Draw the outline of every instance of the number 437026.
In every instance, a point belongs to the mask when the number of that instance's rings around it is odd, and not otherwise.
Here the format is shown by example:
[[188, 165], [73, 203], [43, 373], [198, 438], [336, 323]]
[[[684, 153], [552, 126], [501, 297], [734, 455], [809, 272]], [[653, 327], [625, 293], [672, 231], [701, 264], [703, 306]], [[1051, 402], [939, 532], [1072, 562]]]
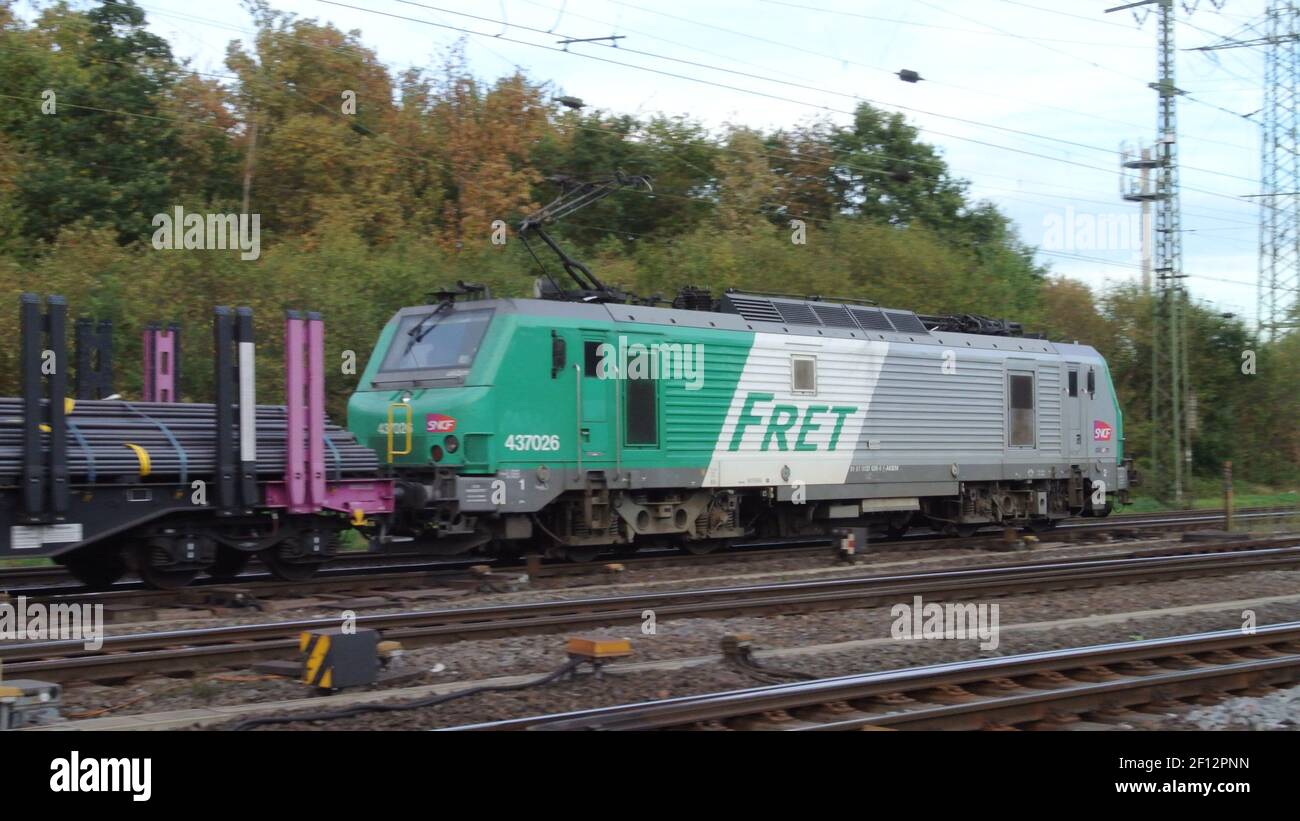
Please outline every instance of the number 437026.
[[559, 435], [536, 435], [514, 434], [506, 437], [504, 444], [507, 449], [518, 451], [558, 451], [560, 443]]

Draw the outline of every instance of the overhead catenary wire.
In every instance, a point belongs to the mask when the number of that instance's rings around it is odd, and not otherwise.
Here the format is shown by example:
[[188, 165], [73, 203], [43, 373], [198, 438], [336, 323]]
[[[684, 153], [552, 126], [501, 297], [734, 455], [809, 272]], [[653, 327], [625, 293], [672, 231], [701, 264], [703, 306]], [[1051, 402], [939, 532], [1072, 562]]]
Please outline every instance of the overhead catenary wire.
[[[648, 72], [659, 75], [808, 107], [832, 113], [851, 115], [855, 112], [759, 90], [737, 86], [647, 66], [641, 66], [578, 51], [566, 51], [540, 43], [494, 35], [444, 23], [354, 5], [336, 0], [316, 0], [321, 3], [435, 27], [449, 29], [475, 36], [486, 37], [572, 55], [605, 63]], [[967, 136], [918, 127], [930, 134], [1071, 166], [1109, 173], [1114, 173], [1111, 169]], [[1195, 190], [1213, 196], [1236, 200], [1232, 195], [1183, 185], [1184, 190]], [[1237, 177], [1249, 182], [1256, 182], [1249, 178]]]
[[[159, 115], [154, 115], [142, 114], [118, 110], [105, 109], [92, 106], [69, 104], [75, 107], [90, 110], [101, 111], [121, 114], [129, 116], [137, 116], [155, 119], [160, 121], [185, 122], [185, 118], [170, 118]], [[402, 153], [401, 156], [410, 159], [419, 161], [446, 169], [447, 165], [431, 158], [420, 156]], [[1191, 186], [1183, 186], [1186, 190], [1204, 193], [1214, 196], [1227, 197], [1219, 192], [1208, 191]], [[357, 51], [354, 49], [347, 49], [341, 48], [337, 49], [318, 46], [314, 44], [304, 43], [306, 45], [331, 51]], [[299, 138], [285, 137], [285, 139], [289, 139], [303, 145], [316, 145], [312, 141]], [[897, 162], [905, 164], [914, 164], [918, 162], [907, 158], [897, 158], [892, 162]], [[223, 127], [200, 122], [195, 124], [201, 127], [225, 130]], [[604, 130], [611, 131], [608, 129], [599, 129], [590, 125], [578, 124], [575, 127], [592, 130]], [[1088, 166], [1082, 166], [1095, 170], [1104, 172], [1108, 174], [1112, 173], [1111, 169]], [[1050, 183], [1043, 181], [1035, 181], [1031, 180], [1028, 182], [1033, 182], [1050, 187], [1057, 187]], [[733, 151], [737, 150], [724, 146], [717, 146], [718, 149], [724, 151]], [[1059, 161], [1063, 161], [1058, 158], [1047, 157], [1045, 158]], [[10, 95], [10, 99], [20, 99], [22, 98]], [[1010, 150], [1020, 150], [1015, 148], [1006, 147]], [[953, 169], [958, 173], [963, 173], [958, 169]], [[238, 30], [243, 30], [236, 27], [229, 27]], [[1213, 219], [1221, 219], [1217, 217], [1207, 217]], [[995, 191], [992, 186], [985, 186]], [[1076, 165], [1083, 165], [1079, 163], [1072, 163]], [[288, 91], [293, 92], [293, 89], [287, 89]], [[312, 100], [313, 104], [320, 105]], [[1015, 190], [1013, 189], [1000, 189], [1003, 190]], [[634, 68], [640, 68], [636, 66], [630, 66]], [[33, 98], [33, 102], [40, 102], [35, 100]], [[457, 28], [449, 26], [447, 28]], [[367, 9], [361, 9], [363, 12]], [[1043, 156], [1034, 154], [1034, 156]], [[1012, 179], [1010, 176], [1006, 179]], [[854, 167], [850, 165], [846, 167]], [[1022, 179], [1017, 177], [1018, 180]]]
[[[612, 46], [596, 43], [621, 52], [639, 55], [681, 64], [696, 68], [703, 68], [767, 82], [781, 84], [807, 91], [818, 92], [879, 106], [893, 108], [1025, 137], [1103, 153], [1109, 156], [1115, 152], [1113, 148], [1093, 145], [1072, 140], [924, 109], [899, 103], [887, 103], [857, 94], [852, 94], [805, 83], [764, 76], [692, 60], [654, 53], [625, 46]], [[503, 22], [493, 18], [431, 5], [413, 0], [394, 0], [402, 4], [465, 17], [485, 22]], [[1185, 169], [1257, 183], [1254, 179], [1216, 170], [1184, 165]], [[921, 130], [959, 140], [973, 139], [958, 135], [948, 134], [926, 127]], [[521, 24], [506, 24], [513, 28], [542, 33], [541, 29]], [[649, 68], [626, 63], [618, 63], [629, 67], [653, 70]], [[348, 5], [330, 0], [318, 0], [333, 5]], [[1007, 150], [1018, 150], [1013, 147], [989, 144]], [[829, 109], [838, 113], [849, 114], [854, 112]], [[788, 100], [807, 105], [806, 101]], [[431, 21], [416, 21], [437, 25]], [[364, 11], [374, 10], [351, 7]], [[699, 78], [683, 78], [701, 81]], [[1050, 159], [1063, 160], [1040, 155]]]
[[[808, 155], [794, 156], [796, 155], [784, 155], [800, 162], [820, 162], [825, 163], [828, 167], [836, 165], [848, 168], [856, 168], [860, 170], [882, 171], [886, 171], [887, 169], [862, 165], [856, 165], [847, 161], [823, 160], [815, 160]], [[579, 128], [592, 130], [613, 131], [610, 129], [601, 129], [597, 127], [586, 124], [574, 123], [573, 126]], [[741, 149], [737, 149], [727, 146], [715, 146], [718, 150], [739, 153], [746, 153]], [[765, 202], [764, 205], [783, 208], [788, 208], [787, 204]], [[1220, 217], [1205, 215], [1205, 218], [1219, 220], [1227, 222], [1239, 222]], [[344, 51], [355, 52], [359, 51], [355, 49], [341, 48], [336, 49], [332, 48], [327, 50], [343, 52]], [[804, 216], [794, 213], [789, 213], [791, 217], [812, 219], [817, 220], [815, 217]], [[997, 189], [991, 186], [983, 186], [991, 190], [1015, 191], [1016, 189], [1005, 188]], [[410, 159], [418, 159], [425, 162], [429, 162], [431, 158], [425, 157], [418, 157], [411, 155]], [[920, 178], [937, 180], [941, 177], [929, 177], [923, 174], [919, 174]], [[747, 152], [750, 153], [765, 153], [770, 157], [776, 155], [772, 152]], [[1216, 196], [1225, 196], [1217, 192], [1203, 192]], [[206, 124], [199, 124], [208, 127], [220, 128], [220, 126], [213, 126]], [[1189, 190], [1196, 191], [1201, 190], [1189, 186]], [[1109, 169], [1098, 169], [1096, 170], [1109, 172]], [[908, 160], [901, 159], [899, 161], [908, 162]], [[1249, 224], [1244, 221], [1238, 221], [1244, 224]], [[425, 4], [410, 4], [423, 6]], [[634, 68], [642, 68], [637, 66], [630, 66]], [[1049, 183], [1042, 183], [1045, 185], [1052, 185]], [[160, 116], [158, 119], [167, 119]], [[286, 89], [289, 91], [295, 91], [292, 89]], [[1059, 159], [1050, 157], [1047, 159]], [[364, 11], [370, 11], [366, 9], [361, 9]], [[131, 112], [120, 112], [129, 114]], [[306, 44], [314, 46], [316, 44]], [[338, 5], [347, 5], [345, 4], [335, 4]], [[434, 7], [424, 6], [428, 8]], [[1013, 148], [1009, 150], [1017, 150]]]
[[[895, 70], [869, 64], [853, 59], [818, 51], [799, 45], [756, 35], [736, 29], [690, 18], [620, 0], [609, 0], [617, 5], [623, 6], [688, 24], [718, 31], [806, 54], [817, 56], [836, 63], [866, 68], [893, 76], [898, 76]], [[925, 79], [927, 83], [992, 98], [1013, 101], [1023, 105], [1027, 103], [1023, 96], [1002, 94], [986, 89], [956, 83], [927, 73]], [[1134, 128], [1145, 128], [1146, 126], [1079, 109], [1034, 102], [1032, 107]], [[1230, 147], [1245, 151], [1255, 150], [1241, 144], [1199, 135], [1188, 135], [1185, 139]], [[1130, 26], [1114, 23], [1130, 31]], [[536, 0], [524, 0], [537, 6]]]

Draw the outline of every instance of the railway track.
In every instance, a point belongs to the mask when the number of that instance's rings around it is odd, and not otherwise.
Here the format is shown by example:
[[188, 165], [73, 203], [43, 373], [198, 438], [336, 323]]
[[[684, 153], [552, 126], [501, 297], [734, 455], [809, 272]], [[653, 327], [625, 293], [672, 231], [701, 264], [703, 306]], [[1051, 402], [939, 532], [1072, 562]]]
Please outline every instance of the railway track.
[[[259, 594], [272, 595], [374, 589], [426, 579], [432, 581], [466, 572], [473, 566], [486, 564], [501, 572], [532, 572], [542, 577], [578, 576], [599, 573], [613, 561], [632, 569], [648, 569], [685, 564], [712, 565], [759, 559], [775, 559], [803, 555], [810, 545], [827, 544], [826, 539], [808, 538], [789, 540], [748, 542], [725, 551], [693, 556], [669, 549], [622, 558], [611, 557], [589, 562], [549, 562], [529, 567], [508, 561], [477, 558], [433, 558], [417, 554], [360, 554], [342, 557], [307, 581], [282, 581], [255, 566], [231, 580], [203, 579], [179, 591], [150, 591], [137, 580], [124, 580], [103, 591], [87, 591], [60, 566], [11, 568], [0, 571], [0, 590], [13, 596], [40, 597], [74, 597], [76, 601], [162, 602], [184, 600], [187, 592], [209, 588], [249, 587]], [[1063, 524], [1051, 531], [1051, 538], [1067, 540], [1099, 533], [1166, 529], [1176, 531], [1210, 528], [1223, 522], [1223, 512], [1195, 510], [1153, 514], [1114, 515], [1105, 519], [1080, 519]], [[963, 539], [921, 532], [898, 539], [876, 541], [859, 548], [863, 552], [886, 546], [917, 550], [962, 546], [976, 550], [1003, 547], [1001, 533], [991, 532]], [[1298, 515], [1294, 509], [1246, 509], [1233, 514], [1240, 521], [1263, 522]]]
[[1260, 627], [1252, 634], [1231, 630], [959, 662], [817, 680], [449, 728], [456, 730], [648, 730], [693, 729], [769, 730], [960, 729], [1057, 729], [1080, 723], [1080, 714], [1090, 724], [1113, 726], [1138, 720], [1135, 708], [1167, 709], [1178, 699], [1208, 694], [1257, 693], [1256, 688], [1300, 682], [1300, 621]]
[[[915, 595], [934, 601], [973, 598], [1300, 567], [1300, 546], [1293, 537], [1255, 540], [1213, 546], [1195, 553], [1001, 565], [922, 573], [893, 574], [489, 606], [440, 609], [358, 616], [355, 623], [409, 646], [640, 623], [646, 610], [654, 610], [657, 619], [711, 618], [770, 613], [786, 614], [861, 608], [911, 601]], [[295, 657], [300, 632], [338, 626], [338, 618], [313, 619], [107, 636], [100, 651], [89, 653], [79, 641], [16, 642], [0, 645], [0, 659], [8, 676], [62, 681], [79, 679], [112, 680], [147, 672], [180, 672], [212, 666], [240, 666], [257, 660]]]

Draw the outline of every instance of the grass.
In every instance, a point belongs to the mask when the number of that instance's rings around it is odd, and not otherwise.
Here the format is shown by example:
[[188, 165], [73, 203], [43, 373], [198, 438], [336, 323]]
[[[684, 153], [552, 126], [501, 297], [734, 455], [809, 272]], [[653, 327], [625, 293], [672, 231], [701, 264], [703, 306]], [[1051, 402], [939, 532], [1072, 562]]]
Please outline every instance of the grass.
[[[1240, 482], [1234, 489], [1234, 509], [1252, 507], [1297, 507], [1300, 503], [1300, 494], [1293, 490], [1281, 490]], [[1194, 497], [1186, 507], [1193, 509], [1220, 509], [1225, 505], [1221, 483], [1210, 480], [1195, 480], [1190, 490]], [[1172, 510], [1176, 507], [1149, 496], [1135, 496], [1130, 504], [1121, 509], [1126, 513], [1146, 513]]]
[[339, 552], [344, 553], [366, 552], [369, 548], [368, 542], [357, 530], [347, 529], [340, 534], [339, 543]]
[[18, 559], [0, 559], [0, 569], [4, 569], [30, 567], [44, 567], [53, 566], [54, 564], [51, 560], [42, 558], [22, 558]]

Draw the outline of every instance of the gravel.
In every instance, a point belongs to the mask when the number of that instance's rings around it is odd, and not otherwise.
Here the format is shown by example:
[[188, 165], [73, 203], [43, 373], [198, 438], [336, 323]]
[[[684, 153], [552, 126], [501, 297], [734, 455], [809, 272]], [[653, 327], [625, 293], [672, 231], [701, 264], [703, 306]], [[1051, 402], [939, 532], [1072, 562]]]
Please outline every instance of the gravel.
[[359, 609], [357, 614], [382, 614], [427, 609], [445, 609], [696, 589], [713, 587], [956, 569], [966, 567], [1073, 559], [1095, 555], [1169, 547], [1177, 541], [1167, 539], [1130, 542], [1070, 543], [1044, 543], [1030, 551], [1003, 552], [962, 549], [895, 550], [864, 554], [857, 565], [838, 564], [824, 549], [810, 548], [804, 556], [763, 559], [749, 556], [734, 565], [674, 566], [638, 569], [622, 573], [537, 578], [517, 592], [470, 592], [446, 589], [447, 597], [412, 597], [402, 601], [402, 593], [427, 594], [430, 588], [397, 589], [336, 594], [301, 594], [298, 598], [284, 597], [268, 601], [269, 609], [196, 607], [191, 618], [184, 618], [174, 609], [169, 609], [166, 621], [133, 621], [107, 625], [108, 636], [165, 630], [271, 622], [337, 616], [347, 602], [365, 597], [382, 596], [393, 598], [392, 604]]
[[[1133, 615], [1121, 621], [1095, 624], [1075, 623], [1042, 630], [1017, 630], [1018, 625], [1257, 598], [1297, 595], [1300, 572], [1274, 571], [1228, 576], [999, 597], [982, 603], [997, 604], [1001, 634], [996, 649], [981, 649], [979, 640], [889, 640], [894, 617], [889, 606], [807, 614], [706, 619], [658, 619], [652, 635], [634, 627], [599, 631], [631, 638], [637, 662], [718, 656], [719, 639], [731, 633], [751, 633], [761, 649], [772, 650], [817, 647], [815, 651], [767, 659], [768, 665], [824, 677], [983, 657], [1241, 627], [1241, 607], [1163, 615]], [[747, 558], [734, 564], [637, 568], [622, 575], [535, 578], [527, 589], [512, 593], [468, 593], [448, 600], [414, 599], [408, 603], [358, 610], [360, 614], [477, 606], [799, 580], [947, 569], [967, 566], [1063, 559], [1168, 546], [1174, 541], [1148, 539], [1138, 542], [1044, 543], [1032, 550], [1005, 553], [942, 548], [868, 553], [857, 566], [836, 565], [823, 549], [810, 549], [805, 557]], [[752, 686], [760, 683], [723, 665], [711, 663], [682, 669], [610, 673], [597, 680], [587, 675], [528, 691], [485, 694], [419, 711], [361, 716], [318, 726], [330, 729], [382, 729], [437, 727]], [[294, 681], [235, 670], [182, 676], [143, 676], [113, 687], [74, 682], [65, 688], [65, 715], [74, 718], [105, 714], [126, 715], [200, 707], [290, 700], [316, 694]], [[563, 634], [470, 641], [410, 649], [395, 667], [414, 674], [391, 686], [466, 683], [506, 675], [542, 675], [564, 664]], [[338, 613], [338, 603], [271, 611], [223, 611], [200, 621], [121, 624], [110, 629], [114, 633], [319, 617]], [[1300, 602], [1255, 605], [1258, 624], [1300, 619]], [[341, 600], [386, 593], [359, 592], [337, 597]], [[287, 727], [305, 729], [315, 726], [299, 722]], [[819, 647], [857, 641], [857, 646]]]
[[[635, 629], [606, 631], [631, 637], [637, 662], [718, 655], [719, 639], [728, 633], [751, 633], [762, 649], [797, 648], [847, 642], [869, 643], [765, 659], [769, 666], [800, 671], [820, 677], [915, 666], [980, 656], [1003, 655], [1241, 627], [1241, 607], [1163, 615], [1137, 615], [1114, 623], [1070, 625], [1038, 630], [1017, 630], [1014, 625], [1268, 596], [1295, 595], [1300, 573], [1275, 571], [1234, 576], [1003, 597], [989, 601], [998, 605], [1001, 634], [997, 649], [981, 650], [979, 639], [889, 641], [892, 616], [888, 607], [781, 616], [659, 620], [653, 636]], [[718, 663], [677, 670], [652, 670], [593, 679], [587, 676], [523, 692], [481, 695], [424, 710], [353, 718], [322, 725], [331, 729], [372, 729], [437, 727], [757, 685], [755, 681]], [[69, 713], [85, 713], [112, 706], [116, 715], [290, 699], [312, 693], [290, 680], [267, 679], [239, 671], [180, 679], [158, 676], [136, 679], [121, 687], [73, 686], [64, 691]], [[411, 649], [400, 661], [401, 669], [428, 671], [395, 686], [474, 681], [504, 675], [544, 674], [565, 662], [561, 635], [493, 639]], [[1300, 619], [1300, 602], [1253, 606], [1259, 624]]]
[[1162, 729], [1225, 730], [1278, 730], [1295, 731], [1300, 730], [1300, 686], [1280, 690], [1258, 697], [1233, 697], [1213, 706], [1197, 708], [1168, 723]]

